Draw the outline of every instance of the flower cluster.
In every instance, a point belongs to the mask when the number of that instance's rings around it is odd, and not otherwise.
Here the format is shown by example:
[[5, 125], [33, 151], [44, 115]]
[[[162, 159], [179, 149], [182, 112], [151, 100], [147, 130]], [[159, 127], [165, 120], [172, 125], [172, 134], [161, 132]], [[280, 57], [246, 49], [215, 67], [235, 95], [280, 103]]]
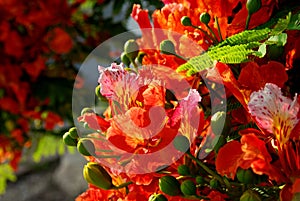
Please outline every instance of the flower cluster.
[[142, 9], [140, 5], [134, 5], [131, 16], [140, 26], [142, 35], [139, 39], [127, 41], [124, 46], [124, 52], [121, 56], [121, 64], [112, 63], [110, 67], [99, 67], [100, 75], [96, 89], [99, 104], [106, 106], [105, 110], [100, 112], [90, 108], [84, 108], [78, 120], [82, 127], [73, 128], [63, 136], [64, 142], [71, 146], [77, 146], [78, 151], [84, 155], [88, 161], [82, 173], [89, 184], [89, 189], [77, 197], [76, 201], [113, 200], [212, 200], [216, 201], [229, 200], [279, 200], [286, 201], [298, 200], [300, 193], [300, 100], [298, 96], [299, 88], [297, 81], [299, 77], [299, 29], [299, 5], [293, 3], [269, 0], [215, 1], [172, 0], [164, 2], [164, 7], [154, 12], [150, 21], [147, 10]]
[[[13, 169], [17, 169], [24, 147], [31, 147], [31, 138], [39, 139], [44, 136], [39, 134], [50, 133], [60, 137], [65, 122], [72, 122], [71, 104], [73, 84], [78, 70], [78, 66], [93, 48], [109, 37], [126, 29], [118, 22], [113, 23], [120, 28], [110, 31], [107, 24], [111, 25], [111, 17], [103, 17], [104, 8], [110, 2], [101, 0], [89, 1], [81, 0], [69, 1], [65, 0], [43, 1], [23, 1], [9, 0], [0, 2], [0, 52], [1, 56], [0, 67], [0, 119], [2, 123], [0, 130], [0, 165], [10, 164]], [[84, 81], [77, 79], [74, 87], [82, 87]], [[121, 9], [116, 5], [114, 9]], [[2, 194], [2, 182], [0, 188]]]

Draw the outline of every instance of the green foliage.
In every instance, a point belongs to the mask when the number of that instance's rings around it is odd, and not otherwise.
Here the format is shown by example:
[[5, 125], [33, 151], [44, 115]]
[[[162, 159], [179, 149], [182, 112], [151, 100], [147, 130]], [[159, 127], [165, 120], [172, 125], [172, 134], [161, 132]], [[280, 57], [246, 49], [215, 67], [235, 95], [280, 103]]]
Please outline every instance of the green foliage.
[[15, 176], [13, 168], [8, 164], [4, 163], [5, 164], [0, 164], [0, 195], [4, 193], [5, 193], [6, 185], [8, 180], [11, 181], [16, 181], [16, 176]]
[[[292, 17], [290, 12], [285, 18], [278, 19], [276, 25], [272, 28], [265, 27], [260, 29], [252, 30], [246, 30], [230, 37], [218, 44], [209, 48], [207, 52], [200, 55], [192, 58], [186, 63], [182, 65], [177, 68], [177, 72], [186, 71], [186, 75], [189, 76], [206, 69], [213, 67], [214, 61], [216, 61], [228, 64], [237, 64], [249, 61], [251, 56], [255, 56], [261, 58], [265, 56], [266, 52], [267, 45], [271, 45], [275, 44], [278, 46], [285, 46], [287, 39], [287, 34], [281, 33], [289, 28]], [[293, 15], [293, 20], [294, 28], [299, 26], [298, 14], [296, 19]]]
[[[52, 135], [43, 135], [39, 140], [38, 138], [38, 143], [36, 148], [34, 152], [32, 157], [35, 162], [39, 162], [43, 157], [47, 157], [54, 156], [57, 154], [61, 155], [65, 153], [66, 149], [66, 146], [65, 146], [61, 137], [59, 137]], [[73, 153], [75, 150], [75, 148], [67, 146], [67, 150]]]

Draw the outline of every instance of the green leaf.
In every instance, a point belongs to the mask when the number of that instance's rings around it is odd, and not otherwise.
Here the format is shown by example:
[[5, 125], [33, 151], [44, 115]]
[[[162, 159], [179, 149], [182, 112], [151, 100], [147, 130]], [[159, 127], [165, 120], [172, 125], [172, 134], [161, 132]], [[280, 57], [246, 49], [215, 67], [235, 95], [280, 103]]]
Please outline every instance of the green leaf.
[[14, 173], [14, 171], [12, 167], [8, 164], [4, 163], [6, 164], [0, 164], [0, 195], [5, 193], [6, 188], [7, 180], [12, 181], [14, 182], [17, 179]]
[[297, 13], [293, 15], [292, 16], [289, 24], [288, 25], [287, 29], [290, 30], [300, 30], [300, 12]]
[[[61, 155], [65, 153], [66, 149], [66, 147], [63, 142], [61, 137], [59, 137], [51, 135], [45, 135], [39, 139], [38, 140], [38, 144], [32, 156], [34, 161], [37, 162], [39, 162], [43, 157], [47, 157], [54, 156], [57, 154]], [[69, 148], [68, 146], [68, 151], [73, 152], [74, 152], [75, 148]]]
[[280, 33], [279, 35], [271, 36], [266, 42], [266, 44], [270, 45], [272, 44], [276, 44], [278, 46], [284, 46], [286, 44], [287, 40], [287, 34], [285, 33]]
[[261, 46], [260, 44], [258, 51], [256, 52], [256, 56], [258, 56], [260, 58], [264, 57], [266, 53], [266, 48], [267, 50], [266, 46], [267, 47], [265, 43], [264, 42]]

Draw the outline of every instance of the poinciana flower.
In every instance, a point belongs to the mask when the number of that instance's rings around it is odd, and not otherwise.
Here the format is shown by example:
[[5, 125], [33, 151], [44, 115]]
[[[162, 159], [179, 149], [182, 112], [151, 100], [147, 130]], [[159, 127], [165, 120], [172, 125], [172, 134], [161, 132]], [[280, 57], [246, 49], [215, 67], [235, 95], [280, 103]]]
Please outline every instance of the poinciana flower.
[[[168, 67], [152, 66], [143, 67], [137, 74], [125, 70], [122, 65], [113, 64], [107, 68], [98, 68], [101, 74], [99, 80], [101, 94], [108, 99], [111, 110], [111, 114], [105, 119], [89, 113], [87, 113], [77, 119], [82, 122], [86, 122], [92, 128], [100, 131], [104, 136], [106, 143], [101, 142], [101, 140], [93, 139], [97, 150], [111, 149], [110, 155], [117, 155], [119, 159], [114, 161], [117, 167], [124, 170], [130, 175], [152, 172], [161, 166], [172, 162], [180, 157], [179, 152], [175, 150], [171, 143], [175, 136], [179, 133], [188, 137], [192, 141], [196, 137], [200, 122], [200, 115], [201, 111], [198, 107], [198, 102], [202, 99], [196, 90], [188, 89], [188, 84], [183, 82], [183, 78], [171, 76], [176, 73], [172, 70], [164, 70]], [[169, 109], [165, 108], [166, 101], [166, 88], [174, 86], [174, 92], [179, 100], [174, 102], [174, 106]], [[181, 91], [181, 86], [188, 91]], [[164, 79], [168, 73], [169, 79]], [[98, 154], [108, 154], [100, 151]]]
[[[250, 114], [254, 117], [258, 125], [263, 131], [260, 132], [254, 129], [247, 129], [241, 133], [242, 135], [241, 142], [235, 141], [230, 142], [220, 149], [216, 163], [217, 170], [222, 175], [227, 175], [233, 179], [239, 166], [244, 169], [252, 168], [255, 173], [260, 175], [264, 174], [268, 175], [270, 180], [274, 181], [287, 183], [281, 192], [281, 200], [292, 200], [294, 194], [299, 192], [300, 154], [299, 130], [297, 129], [298, 121], [299, 105], [296, 95], [294, 101], [282, 95], [280, 88], [274, 84], [267, 83], [262, 90], [252, 93], [248, 104]], [[270, 148], [267, 147], [268, 142], [258, 138], [263, 136], [267, 137], [271, 135], [275, 141], [275, 147], [279, 160], [272, 159], [270, 152]], [[231, 153], [230, 158], [225, 156]]]
[[[274, 135], [277, 141], [278, 147], [278, 154], [284, 173], [291, 180], [286, 185], [281, 194], [283, 199], [291, 199], [293, 193], [300, 193], [299, 183], [300, 177], [300, 132], [296, 127], [299, 122], [299, 117], [298, 117], [300, 106], [296, 95], [293, 100], [292, 100], [282, 95], [280, 88], [273, 84], [268, 83], [263, 90], [261, 90], [252, 94], [249, 102], [249, 111], [255, 118], [261, 128]], [[293, 183], [298, 186], [293, 188], [292, 185]]]

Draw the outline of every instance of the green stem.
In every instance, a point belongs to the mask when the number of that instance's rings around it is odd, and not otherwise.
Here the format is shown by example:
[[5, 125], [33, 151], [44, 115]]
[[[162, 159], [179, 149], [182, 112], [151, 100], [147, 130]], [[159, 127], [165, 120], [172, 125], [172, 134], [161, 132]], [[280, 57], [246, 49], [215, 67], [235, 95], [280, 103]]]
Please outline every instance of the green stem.
[[248, 28], [251, 16], [252, 15], [248, 14], [247, 17], [246, 21], [245, 30], [249, 29]]
[[187, 152], [187, 155], [192, 159], [202, 168], [208, 173], [219, 181], [220, 183], [225, 184], [228, 189], [232, 188], [231, 187], [230, 184], [229, 184], [226, 182], [224, 182], [223, 178], [208, 167], [205, 164], [195, 157], [189, 152]]
[[213, 36], [213, 38], [214, 38], [216, 43], [218, 43], [219, 42], [217, 37], [214, 32], [208, 24], [205, 24], [208, 29]]
[[126, 187], [134, 182], [130, 181], [128, 182], [126, 182], [117, 186], [114, 186], [113, 189], [118, 189]]
[[201, 28], [197, 26], [192, 25], [192, 27], [199, 30], [205, 34], [215, 45], [218, 41], [217, 41], [212, 37], [204, 30]]
[[215, 16], [215, 21], [217, 25], [218, 33], [220, 40], [221, 43], [223, 40], [220, 27], [219, 25], [218, 18], [219, 17]]

